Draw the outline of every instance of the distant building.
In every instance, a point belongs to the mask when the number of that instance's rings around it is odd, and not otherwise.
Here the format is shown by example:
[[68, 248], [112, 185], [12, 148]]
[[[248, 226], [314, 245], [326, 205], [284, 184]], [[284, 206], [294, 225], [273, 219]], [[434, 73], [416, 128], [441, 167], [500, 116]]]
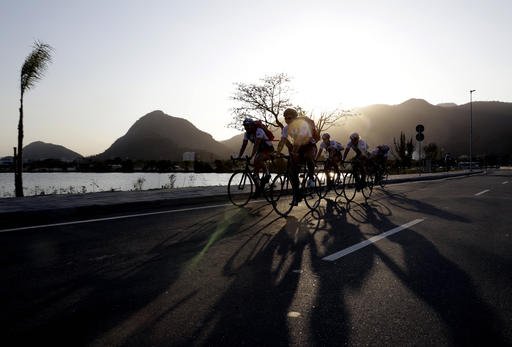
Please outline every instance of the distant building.
[[183, 155], [183, 161], [195, 161], [195, 156], [196, 158], [195, 152], [184, 152]]

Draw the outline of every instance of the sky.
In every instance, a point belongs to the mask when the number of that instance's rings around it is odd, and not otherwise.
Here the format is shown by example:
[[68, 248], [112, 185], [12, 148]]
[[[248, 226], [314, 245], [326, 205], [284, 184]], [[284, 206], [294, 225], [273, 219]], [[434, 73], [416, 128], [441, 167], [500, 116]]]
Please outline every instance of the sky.
[[448, 102], [462, 104], [470, 102], [469, 90], [474, 88], [473, 101], [496, 101], [512, 102], [512, 0], [381, 0], [317, 0], [313, 1], [291, 0], [184, 0], [104, 1], [0, 0], [0, 156], [11, 155], [17, 143], [17, 127], [19, 115], [19, 78], [21, 67], [35, 40], [50, 44], [54, 49], [52, 62], [41, 81], [24, 95], [24, 145], [37, 141], [59, 144], [86, 156], [101, 153], [126, 132], [141, 117], [154, 110], [161, 110], [169, 115], [186, 119], [218, 140], [225, 140], [237, 134], [236, 130], [228, 128], [236, 82], [257, 83], [263, 77], [283, 73], [291, 77], [292, 102], [315, 113], [341, 108], [347, 109], [376, 104], [399, 104], [411, 98], [421, 98], [433, 104]]

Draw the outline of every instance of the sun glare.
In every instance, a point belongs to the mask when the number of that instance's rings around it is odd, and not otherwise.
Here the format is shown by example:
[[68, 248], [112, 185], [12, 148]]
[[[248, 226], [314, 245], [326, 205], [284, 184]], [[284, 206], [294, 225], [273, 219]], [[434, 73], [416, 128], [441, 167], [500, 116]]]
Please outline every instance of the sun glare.
[[364, 106], [371, 103], [377, 103], [396, 98], [407, 79], [406, 73], [408, 69], [403, 64], [402, 54], [397, 40], [390, 42], [388, 37], [395, 37], [378, 31], [370, 25], [358, 23], [358, 30], [350, 31], [354, 23], [333, 24], [329, 30], [322, 25], [312, 25], [306, 29], [302, 29], [297, 36], [301, 39], [301, 47], [309, 47], [300, 53], [294, 65], [294, 82], [297, 92], [298, 102], [304, 104], [307, 109], [313, 109], [319, 112], [336, 108]]

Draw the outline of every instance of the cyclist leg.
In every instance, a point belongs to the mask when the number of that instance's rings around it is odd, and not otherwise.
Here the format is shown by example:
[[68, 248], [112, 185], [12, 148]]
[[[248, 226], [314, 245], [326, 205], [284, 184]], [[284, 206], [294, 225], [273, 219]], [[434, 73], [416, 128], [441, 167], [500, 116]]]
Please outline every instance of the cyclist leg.
[[[270, 179], [270, 174], [267, 165], [267, 161], [271, 159], [272, 153], [274, 151], [273, 147], [267, 147], [258, 153], [258, 173], [260, 172], [262, 173], [262, 177], [260, 182], [261, 188], [262, 189], [264, 188], [265, 184], [267, 184]], [[255, 159], [255, 168], [256, 166], [256, 157]]]
[[338, 171], [339, 171], [339, 164], [342, 163], [342, 155], [340, 151], [339, 150], [335, 150], [337, 151], [334, 151], [331, 162], [332, 162], [332, 164], [333, 170]]
[[326, 180], [327, 186], [331, 186], [332, 184], [332, 178], [330, 174], [330, 171], [333, 170], [333, 166], [331, 157], [330, 157], [326, 159], [324, 166], [324, 171], [326, 176]]
[[356, 186], [356, 190], [360, 190], [362, 187], [362, 182], [365, 182], [361, 179], [363, 178], [363, 174], [362, 165], [360, 157], [356, 155], [353, 159], [352, 161], [354, 177], [355, 182]]
[[301, 156], [304, 160], [306, 162], [308, 174], [308, 184], [310, 183], [309, 180], [312, 180], [314, 185], [314, 180], [315, 164], [314, 160], [316, 156], [317, 149], [316, 144], [309, 143], [302, 146], [301, 147]]
[[367, 169], [368, 163], [368, 158], [364, 156], [361, 156], [361, 181], [362, 187], [365, 187], [366, 185], [366, 179], [368, 168]]
[[293, 197], [291, 205], [297, 206], [300, 199], [300, 193], [299, 195], [300, 188], [299, 177], [300, 161], [299, 163], [300, 157], [296, 154], [290, 154], [287, 171], [289, 176], [292, 187], [292, 191]]

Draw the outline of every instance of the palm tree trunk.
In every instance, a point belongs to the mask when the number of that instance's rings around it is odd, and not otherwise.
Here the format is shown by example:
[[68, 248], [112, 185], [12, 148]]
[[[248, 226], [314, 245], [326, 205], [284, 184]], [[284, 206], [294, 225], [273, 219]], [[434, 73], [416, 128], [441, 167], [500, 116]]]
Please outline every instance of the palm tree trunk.
[[23, 93], [20, 99], [20, 105], [19, 112], [20, 114], [18, 128], [18, 154], [16, 157], [16, 161], [15, 184], [15, 193], [16, 197], [24, 197], [23, 190], [23, 182], [22, 178], [23, 166], [23, 155], [22, 157], [23, 139], [24, 134], [23, 131]]

